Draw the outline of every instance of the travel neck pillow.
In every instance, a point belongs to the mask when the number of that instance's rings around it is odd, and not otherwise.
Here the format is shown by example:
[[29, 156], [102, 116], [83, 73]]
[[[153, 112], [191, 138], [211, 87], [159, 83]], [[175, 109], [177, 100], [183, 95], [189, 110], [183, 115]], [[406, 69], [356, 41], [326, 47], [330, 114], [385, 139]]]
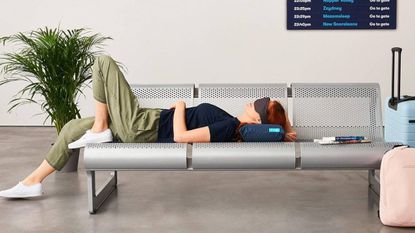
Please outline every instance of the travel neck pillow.
[[281, 125], [271, 124], [247, 124], [243, 126], [242, 126], [239, 131], [244, 142], [280, 142], [284, 140], [285, 133], [283, 128]]

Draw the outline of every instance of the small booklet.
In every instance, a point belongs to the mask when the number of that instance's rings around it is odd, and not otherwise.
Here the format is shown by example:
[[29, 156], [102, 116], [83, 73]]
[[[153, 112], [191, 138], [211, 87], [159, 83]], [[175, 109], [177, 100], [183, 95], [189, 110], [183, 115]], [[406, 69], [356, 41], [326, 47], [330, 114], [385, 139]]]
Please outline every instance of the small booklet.
[[367, 138], [363, 136], [336, 136], [334, 137], [323, 137], [322, 140], [325, 141], [343, 141], [360, 140], [367, 140]]
[[366, 137], [362, 136], [336, 136], [334, 137], [324, 137], [321, 139], [314, 139], [314, 142], [316, 142], [322, 145], [345, 144], [349, 144], [364, 143], [370, 143], [371, 141], [372, 140], [368, 140]]
[[326, 145], [341, 144], [350, 144], [365, 143], [369, 143], [372, 141], [370, 140], [356, 140], [340, 141], [326, 141], [318, 139], [314, 140], [314, 142], [317, 142], [322, 145]]

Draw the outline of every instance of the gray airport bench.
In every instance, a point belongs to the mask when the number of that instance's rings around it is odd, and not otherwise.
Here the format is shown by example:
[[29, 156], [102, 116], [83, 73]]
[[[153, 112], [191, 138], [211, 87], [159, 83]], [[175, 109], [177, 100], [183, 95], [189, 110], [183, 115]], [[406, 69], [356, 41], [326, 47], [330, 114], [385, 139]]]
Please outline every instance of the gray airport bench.
[[[142, 107], [168, 108], [179, 99], [185, 101], [188, 107], [204, 103], [212, 103], [233, 115], [240, 114], [245, 104], [266, 96], [280, 101], [287, 111], [298, 136], [298, 142], [254, 143], [249, 142], [235, 143], [119, 143], [88, 144], [84, 151], [84, 162], [87, 175], [89, 213], [95, 213], [117, 187], [117, 171], [130, 170], [178, 170], [183, 171], [214, 170], [263, 170], [314, 169], [357, 169], [369, 171], [369, 188], [379, 195], [379, 181], [374, 171], [379, 169], [383, 154], [394, 146], [394, 143], [385, 143], [383, 139], [383, 127], [379, 85], [375, 83], [342, 83], [318, 84], [308, 83], [280, 84], [266, 83], [264, 84], [200, 84], [196, 88], [194, 84], [172, 85], [132, 85], [133, 92], [137, 96]], [[340, 135], [361, 135], [371, 139], [372, 143], [339, 145], [321, 145], [314, 143], [313, 139], [329, 136], [338, 136]], [[100, 189], [96, 190], [95, 171], [111, 171], [111, 175]]]

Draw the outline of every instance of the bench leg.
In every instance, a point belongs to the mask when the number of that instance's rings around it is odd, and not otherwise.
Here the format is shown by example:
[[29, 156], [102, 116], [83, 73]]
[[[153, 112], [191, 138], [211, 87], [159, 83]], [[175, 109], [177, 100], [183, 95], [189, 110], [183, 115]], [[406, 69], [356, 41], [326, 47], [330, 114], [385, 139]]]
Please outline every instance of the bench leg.
[[380, 181], [378, 176], [376, 176], [376, 170], [369, 170], [369, 190], [368, 188], [369, 194], [369, 198], [375, 202], [377, 204], [379, 204], [380, 194]]
[[94, 214], [117, 187], [117, 171], [113, 171], [110, 176], [98, 191], [96, 191], [95, 172], [96, 171], [87, 171], [88, 201], [88, 206], [89, 212], [90, 214]]
[[369, 187], [379, 198], [380, 194], [380, 182], [379, 177], [376, 176], [376, 170], [369, 170], [368, 179], [369, 183]]

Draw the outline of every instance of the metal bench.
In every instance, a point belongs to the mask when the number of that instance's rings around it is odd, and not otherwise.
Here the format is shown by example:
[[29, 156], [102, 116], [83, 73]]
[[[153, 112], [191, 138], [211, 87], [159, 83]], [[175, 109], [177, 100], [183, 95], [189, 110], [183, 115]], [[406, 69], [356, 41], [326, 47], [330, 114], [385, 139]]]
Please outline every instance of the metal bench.
[[[392, 143], [385, 143], [383, 139], [382, 120], [379, 84], [318, 84], [304, 83], [291, 85], [281, 84], [201, 84], [196, 88], [193, 84], [175, 85], [133, 85], [132, 88], [142, 107], [167, 108], [178, 100], [184, 100], [189, 107], [205, 102], [214, 104], [235, 116], [241, 112], [245, 103], [266, 96], [279, 100], [292, 117], [292, 123], [298, 134], [298, 141], [294, 143], [281, 142], [277, 143], [125, 143], [88, 144], [84, 151], [84, 161], [88, 182], [88, 208], [90, 213], [95, 213], [117, 187], [117, 171], [124, 170], [185, 170], [189, 171], [208, 170], [273, 170], [296, 169], [360, 169], [369, 170], [369, 185], [375, 193], [379, 194], [379, 184], [374, 171], [379, 168], [383, 154], [395, 145]], [[366, 144], [336, 145], [320, 145], [312, 142], [312, 139], [337, 135], [364, 135], [374, 142]], [[100, 189], [96, 190], [95, 171], [112, 171], [109, 178]]]

